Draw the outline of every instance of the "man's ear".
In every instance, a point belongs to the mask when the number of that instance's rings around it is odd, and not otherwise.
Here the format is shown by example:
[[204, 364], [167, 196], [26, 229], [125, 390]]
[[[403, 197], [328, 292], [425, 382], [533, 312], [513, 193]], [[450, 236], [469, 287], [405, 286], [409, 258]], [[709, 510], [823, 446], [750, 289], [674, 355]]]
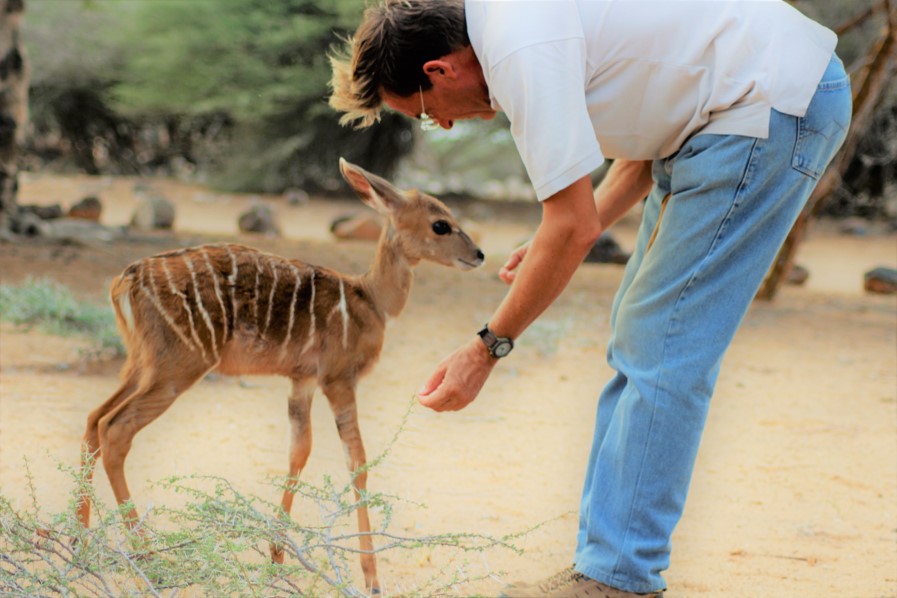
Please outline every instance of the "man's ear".
[[453, 78], [457, 77], [457, 71], [454, 64], [450, 61], [443, 58], [427, 61], [422, 67], [424, 72], [432, 81], [433, 77], [446, 77]]

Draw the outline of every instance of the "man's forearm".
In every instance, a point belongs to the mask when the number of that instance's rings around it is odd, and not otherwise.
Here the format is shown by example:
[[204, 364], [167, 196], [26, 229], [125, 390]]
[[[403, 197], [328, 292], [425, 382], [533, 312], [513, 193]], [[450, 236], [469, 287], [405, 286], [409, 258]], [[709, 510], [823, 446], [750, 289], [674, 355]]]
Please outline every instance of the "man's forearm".
[[607, 230], [637, 203], [648, 195], [653, 184], [651, 173], [651, 161], [638, 161], [616, 160], [611, 166], [601, 184], [595, 189], [594, 196], [597, 212], [603, 230]]
[[601, 232], [588, 177], [585, 177], [543, 202], [543, 218], [517, 274], [514, 283], [490, 322], [495, 332], [500, 335], [515, 338], [559, 296], [570, 280], [586, 254]]
[[[521, 262], [519, 256], [507, 265], [504, 280], [513, 282], [509, 291], [489, 322], [496, 335], [517, 338], [562, 292], [603, 229], [599, 211], [609, 226], [650, 190], [650, 168], [633, 163], [629, 166], [621, 164], [609, 172], [609, 179], [594, 196], [589, 177], [585, 176], [543, 202], [543, 219]], [[419, 391], [419, 398], [422, 404], [436, 411], [450, 411], [462, 409], [477, 397], [495, 362], [479, 339], [473, 339], [447, 357]]]

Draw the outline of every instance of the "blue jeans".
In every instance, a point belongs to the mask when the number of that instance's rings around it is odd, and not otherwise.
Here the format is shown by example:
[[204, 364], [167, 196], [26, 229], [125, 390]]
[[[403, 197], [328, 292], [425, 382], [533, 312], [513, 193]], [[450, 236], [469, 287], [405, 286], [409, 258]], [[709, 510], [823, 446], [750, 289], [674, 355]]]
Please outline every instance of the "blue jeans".
[[600, 396], [594, 434], [581, 505], [575, 568], [587, 576], [623, 590], [645, 594], [666, 587], [661, 572], [668, 567], [673, 529], [681, 518], [702, 432], [722, 358], [771, 264], [823, 171], [843, 142], [851, 115], [850, 83], [838, 57], [833, 58], [804, 117], [799, 118], [772, 111], [768, 139], [729, 135], [695, 135], [674, 156], [653, 162], [654, 187], [647, 200], [637, 244], [612, 307], [608, 362], [617, 371]]

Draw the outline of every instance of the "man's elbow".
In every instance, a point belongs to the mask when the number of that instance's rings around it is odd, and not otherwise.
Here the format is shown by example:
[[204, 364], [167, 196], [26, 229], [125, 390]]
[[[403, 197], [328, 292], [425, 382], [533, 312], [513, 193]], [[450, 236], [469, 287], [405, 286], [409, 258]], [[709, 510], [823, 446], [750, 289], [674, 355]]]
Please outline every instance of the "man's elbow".
[[557, 237], [564, 239], [564, 245], [571, 250], [584, 255], [590, 251], [602, 233], [603, 229], [597, 216], [585, 215], [583, 217], [566, 219], [562, 226], [562, 230], [556, 230]]
[[575, 232], [573, 241], [578, 249], [585, 254], [593, 247], [603, 232], [603, 229], [597, 217], [584, 222], [579, 223]]
[[570, 218], [567, 222], [568, 233], [567, 234], [569, 242], [579, 249], [586, 251], [590, 250], [603, 232], [604, 228], [593, 204], [590, 204], [587, 209], [581, 211]]
[[590, 180], [587, 176], [582, 178], [543, 202], [543, 224], [554, 230], [554, 234], [559, 238], [563, 238], [568, 247], [572, 249], [580, 250], [584, 253], [591, 249], [603, 231], [603, 227], [594, 202]]

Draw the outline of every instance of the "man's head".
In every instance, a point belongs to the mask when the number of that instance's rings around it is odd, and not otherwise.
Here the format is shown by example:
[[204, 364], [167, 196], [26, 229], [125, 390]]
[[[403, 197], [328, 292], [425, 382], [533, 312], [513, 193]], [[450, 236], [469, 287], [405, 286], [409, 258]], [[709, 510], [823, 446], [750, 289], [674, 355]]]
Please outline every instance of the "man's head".
[[[429, 92], [434, 85], [441, 88], [447, 82], [457, 97], [461, 84], [468, 85], [475, 76], [482, 80], [482, 71], [469, 72], [470, 60], [460, 61], [459, 57], [473, 57], [467, 32], [463, 0], [386, 0], [368, 8], [354, 36], [348, 40], [342, 52], [331, 56], [332, 72], [330, 106], [345, 113], [340, 119], [341, 125], [356, 121], [357, 127], [366, 127], [378, 121], [383, 102], [413, 117], [426, 110], [421, 106], [424, 92]], [[431, 97], [432, 106], [444, 104], [456, 104], [456, 97]], [[436, 120], [443, 126], [451, 126], [450, 116], [440, 117]]]

